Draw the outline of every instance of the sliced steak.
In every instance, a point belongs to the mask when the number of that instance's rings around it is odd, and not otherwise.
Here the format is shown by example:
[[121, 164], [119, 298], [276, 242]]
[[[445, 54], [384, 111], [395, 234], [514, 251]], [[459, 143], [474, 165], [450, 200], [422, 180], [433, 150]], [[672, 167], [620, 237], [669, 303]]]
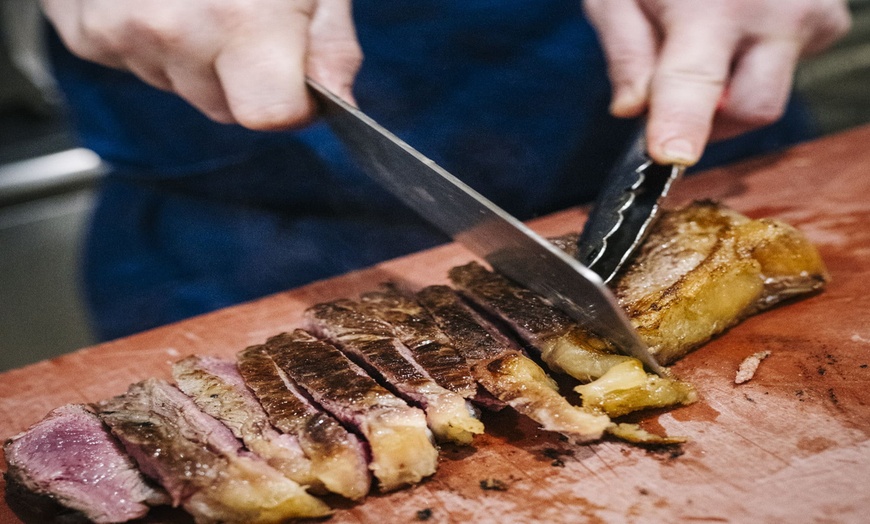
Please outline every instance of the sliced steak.
[[26, 431], [7, 440], [3, 448], [9, 466], [6, 477], [9, 500], [13, 500], [44, 522], [62, 514], [66, 520], [87, 520], [99, 523], [122, 522], [142, 517], [149, 511], [149, 506], [168, 503], [166, 495], [148, 484], [116, 440], [95, 414], [85, 405], [71, 404], [56, 409]]
[[323, 484], [312, 473], [311, 461], [307, 458], [294, 435], [276, 431], [256, 397], [246, 385], [234, 362], [213, 357], [193, 355], [174, 364], [173, 375], [179, 388], [194, 400], [201, 410], [223, 422], [237, 438], [241, 439], [247, 448], [264, 459], [272, 466], [299, 484], [312, 487], [315, 492], [324, 492]]
[[371, 449], [372, 459], [369, 467], [379, 481], [381, 490], [388, 491], [416, 483], [435, 472], [437, 466], [438, 454], [431, 441], [431, 433], [426, 425], [425, 415], [420, 409], [410, 406], [381, 386], [333, 345], [318, 339], [301, 329], [273, 337], [266, 344], [267, 351], [279, 368], [317, 402], [347, 425], [358, 429], [367, 440]]
[[495, 326], [466, 304], [458, 293], [448, 286], [434, 285], [420, 290], [416, 295], [417, 300], [427, 311], [470, 365], [502, 356], [508, 353], [521, 351], [520, 346], [512, 339], [504, 334]]
[[483, 434], [483, 424], [477, 419], [475, 410], [463, 397], [437, 384], [414, 359], [409, 350], [398, 340], [389, 324], [365, 312], [361, 304], [350, 300], [339, 300], [329, 303], [319, 304], [306, 311], [307, 322], [310, 328], [337, 346], [368, 371], [377, 376], [400, 396], [424, 408], [429, 426], [438, 440], [467, 444], [471, 443], [474, 434]]
[[213, 417], [199, 410], [193, 401], [169, 383], [156, 379], [149, 379], [130, 386], [125, 394], [100, 402], [97, 406], [99, 415], [134, 459], [143, 473], [159, 482], [170, 495], [174, 506], [182, 505], [198, 522], [280, 522], [290, 518], [323, 516], [331, 513], [327, 505], [307, 493], [304, 488], [287, 478], [258, 457], [244, 450], [230, 430]]
[[538, 423], [546, 430], [559, 432], [576, 442], [599, 438], [609, 423], [609, 417], [589, 413], [572, 405], [559, 393], [555, 383], [540, 366], [520, 352], [518, 346], [463, 302], [459, 295], [447, 286], [430, 286], [418, 292], [417, 299], [430, 313], [455, 346], [472, 365], [473, 377], [492, 395]]
[[[698, 397], [689, 384], [673, 379], [645, 373], [639, 361], [631, 357], [620, 355], [610, 343], [595, 336], [536, 294], [495, 273], [488, 271], [477, 263], [450, 269], [450, 277], [457, 286], [480, 305], [506, 322], [524, 339], [539, 350], [543, 361], [554, 370], [564, 372], [584, 382], [596, 380], [593, 387], [585, 389], [583, 405], [586, 410], [608, 413], [615, 416], [642, 409], [693, 403]], [[607, 391], [595, 396], [596, 400], [590, 403], [592, 391]], [[633, 373], [636, 364], [641, 373]]]
[[450, 279], [459, 290], [484, 310], [502, 320], [515, 331], [517, 335], [540, 352], [542, 360], [553, 370], [566, 373], [585, 382], [599, 377], [616, 364], [627, 361], [630, 357], [620, 355], [612, 345], [590, 334], [564, 313], [533, 292], [520, 286], [501, 275], [487, 270], [475, 261], [465, 265], [452, 268], [449, 272]]
[[329, 490], [352, 500], [362, 499], [370, 490], [371, 479], [366, 451], [358, 438], [347, 430], [332, 416], [313, 404], [277, 367], [265, 350], [265, 346], [257, 345], [246, 349], [238, 355], [238, 368], [246, 383], [256, 395], [273, 425], [286, 434], [294, 436], [310, 461], [312, 474]]
[[409, 349], [414, 358], [435, 381], [444, 387], [461, 395], [465, 398], [473, 398], [478, 388], [471, 375], [469, 366], [463, 356], [459, 354], [428, 313], [411, 297], [407, 296], [391, 285], [383, 285], [380, 290], [366, 293], [361, 296], [361, 301], [369, 313], [388, 323], [402, 343]]

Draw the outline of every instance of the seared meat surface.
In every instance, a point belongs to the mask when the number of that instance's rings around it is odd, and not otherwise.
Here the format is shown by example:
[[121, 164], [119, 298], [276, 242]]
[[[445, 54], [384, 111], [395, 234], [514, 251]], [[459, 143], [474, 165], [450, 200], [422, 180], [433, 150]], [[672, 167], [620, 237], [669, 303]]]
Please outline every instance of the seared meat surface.
[[311, 463], [305, 455], [295, 436], [276, 431], [269, 421], [268, 416], [253, 393], [247, 387], [234, 362], [213, 357], [193, 355], [173, 364], [173, 375], [179, 388], [191, 398], [201, 410], [224, 423], [236, 437], [242, 440], [247, 448], [261, 457], [289, 478], [305, 486], [313, 486], [316, 491], [323, 492], [323, 485], [312, 473]]
[[588, 343], [592, 336], [564, 313], [550, 304], [538, 295], [516, 284], [502, 275], [489, 271], [478, 263], [472, 263], [450, 269], [449, 276], [454, 285], [482, 308], [503, 321], [522, 339], [541, 353], [542, 360], [553, 370], [566, 373], [582, 381], [588, 381], [603, 375], [610, 367], [631, 358], [618, 353], [613, 346], [594, 338], [595, 344]]
[[830, 277], [815, 247], [793, 227], [775, 220], [752, 220], [713, 202], [699, 202], [678, 210], [664, 213], [651, 232], [637, 256], [615, 283], [614, 290], [619, 301], [659, 362], [667, 365], [746, 317], [792, 297], [820, 290]]
[[404, 345], [409, 348], [415, 359], [432, 378], [442, 386], [467, 398], [472, 398], [477, 390], [468, 365], [464, 358], [454, 347], [425, 309], [410, 297], [405, 295], [390, 285], [384, 285], [380, 290], [362, 294], [361, 301], [368, 312], [388, 323]]
[[436, 438], [443, 441], [449, 440], [461, 444], [470, 444], [474, 434], [483, 433], [483, 425], [475, 416], [474, 410], [462, 396], [439, 385], [415, 360], [409, 349], [402, 344], [389, 324], [373, 315], [360, 303], [345, 299], [317, 305], [306, 311], [306, 318], [311, 329], [328, 339], [370, 372], [377, 376], [400, 396], [422, 407], [426, 413], [427, 421]]
[[540, 366], [520, 352], [515, 344], [465, 304], [453, 290], [446, 286], [430, 286], [417, 293], [418, 300], [432, 315], [460, 352], [472, 363], [472, 372], [476, 380], [494, 396], [540, 424], [546, 430], [559, 432], [575, 441], [581, 441], [599, 438], [610, 422], [607, 416], [589, 413], [572, 405], [559, 393], [555, 383]]
[[[821, 290], [830, 278], [817, 250], [798, 230], [780, 221], [769, 219], [752, 220], [713, 201], [699, 201], [678, 209], [663, 212], [635, 257], [617, 277], [612, 285], [616, 297], [660, 364], [669, 364], [746, 317], [791, 298]], [[550, 240], [569, 254], [575, 253], [577, 234]], [[595, 348], [606, 343], [589, 333], [578, 337], [584, 347]]]
[[248, 348], [238, 355], [238, 368], [247, 385], [255, 393], [273, 425], [285, 434], [295, 436], [311, 465], [311, 472], [328, 490], [353, 500], [359, 500], [365, 497], [370, 488], [371, 477], [368, 468], [366, 453], [356, 435], [347, 431], [336, 419], [315, 405], [299, 390], [297, 386], [280, 371], [266, 351], [265, 344]]
[[301, 487], [257, 457], [243, 450], [241, 443], [226, 426], [197, 408], [193, 401], [169, 383], [156, 379], [150, 379], [131, 385], [125, 394], [98, 403], [98, 413], [146, 475], [156, 480], [169, 494], [174, 506], [181, 505], [200, 523], [223, 522], [253, 523], [258, 522], [281, 522], [290, 518], [324, 516], [331, 512], [326, 504], [310, 495]]
[[429, 313], [443, 332], [449, 337], [455, 347], [471, 366], [475, 366], [479, 362], [502, 356], [507, 352], [517, 351], [521, 349], [517, 343], [497, 329], [494, 325], [468, 306], [452, 288], [442, 285], [424, 287], [416, 295], [417, 300]]
[[333, 345], [320, 340], [301, 330], [272, 337], [267, 344], [267, 351], [280, 369], [318, 403], [347, 425], [358, 429], [366, 439], [371, 449], [370, 468], [378, 480], [382, 491], [388, 491], [416, 483], [435, 472], [438, 454], [431, 440], [431, 433], [426, 424], [425, 414], [419, 409], [410, 406], [381, 386]]
[[164, 493], [150, 486], [100, 420], [89, 408], [83, 405], [70, 404], [56, 409], [26, 431], [9, 439], [3, 447], [9, 468], [6, 473], [7, 489], [19, 503], [28, 506], [28, 510], [46, 521], [59, 514], [65, 519], [73, 520], [76, 513], [84, 520], [100, 523], [122, 522], [142, 517], [149, 511], [149, 505], [165, 504], [169, 501]]

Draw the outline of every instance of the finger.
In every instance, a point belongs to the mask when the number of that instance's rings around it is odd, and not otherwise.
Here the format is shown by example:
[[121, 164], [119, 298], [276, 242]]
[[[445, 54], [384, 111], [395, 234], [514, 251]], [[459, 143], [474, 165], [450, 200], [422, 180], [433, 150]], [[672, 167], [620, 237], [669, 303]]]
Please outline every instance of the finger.
[[778, 39], [764, 41], [747, 49], [739, 58], [734, 68], [729, 85], [728, 95], [719, 106], [721, 122], [716, 122], [711, 137], [715, 140], [727, 138], [773, 123], [782, 116], [790, 95], [794, 72], [800, 53], [800, 44], [796, 40]]
[[174, 92], [173, 83], [161, 67], [151, 64], [147, 64], [141, 61], [133, 60], [125, 60], [122, 68], [127, 70], [134, 74], [148, 84], [159, 89], [167, 91]]
[[101, 29], [108, 27], [99, 5], [95, 7], [80, 0], [42, 0], [41, 4], [43, 12], [55, 28], [59, 36], [69, 51], [80, 58], [98, 63], [105, 66], [120, 69], [125, 69], [124, 61], [105, 40]]
[[213, 68], [208, 65], [202, 65], [196, 69], [180, 64], [173, 64], [168, 67], [166, 76], [170, 81], [172, 90], [211, 119], [217, 122], [227, 124], [236, 123], [236, 119], [231, 111], [217, 74]]
[[852, 20], [847, 3], [843, 0], [817, 0], [816, 4], [811, 7], [815, 9], [813, 19], [816, 23], [815, 30], [807, 37], [802, 55], [806, 56], [816, 54], [827, 48], [840, 38], [848, 33], [852, 25]]
[[692, 165], [698, 161], [710, 134], [714, 114], [729, 75], [731, 61], [737, 46], [732, 33], [726, 30], [718, 31], [709, 24], [691, 23], [672, 27], [663, 46], [658, 67], [652, 80], [647, 135], [649, 153], [656, 162]]
[[305, 66], [308, 36], [308, 28], [313, 12], [313, 2], [294, 1], [282, 3], [285, 7], [271, 14], [274, 18], [261, 19], [250, 25], [249, 30], [238, 31], [219, 52], [215, 60], [215, 69], [234, 119], [243, 126], [258, 130], [274, 130], [303, 125], [312, 117], [314, 107], [305, 83]]
[[354, 80], [362, 62], [363, 55], [357, 39], [352, 17], [351, 3], [347, 0], [321, 0], [311, 22], [307, 66], [308, 75], [339, 96], [350, 102], [354, 102], [352, 91]]
[[40, 0], [41, 8], [44, 15], [49, 20], [56, 30], [66, 46], [71, 50], [76, 46], [76, 42], [81, 41], [81, 23], [80, 14], [82, 10], [81, 0]]
[[658, 38], [655, 28], [634, 0], [596, 0], [584, 2], [584, 6], [591, 21], [596, 28], [607, 61], [609, 77], [613, 88], [613, 94], [610, 110], [614, 116], [627, 118], [639, 116], [646, 108], [650, 82], [657, 58]]

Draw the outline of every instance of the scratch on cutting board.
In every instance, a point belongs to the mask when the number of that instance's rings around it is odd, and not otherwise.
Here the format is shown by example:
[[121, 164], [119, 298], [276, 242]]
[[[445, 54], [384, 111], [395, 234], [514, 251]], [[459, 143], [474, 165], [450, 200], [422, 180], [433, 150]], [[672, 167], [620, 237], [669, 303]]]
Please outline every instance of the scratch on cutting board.
[[619, 476], [615, 469], [610, 465], [610, 463], [601, 456], [596, 448], [593, 448], [593, 454], [603, 463], [607, 470], [611, 472], [617, 479]]
[[764, 447], [754, 440], [747, 437], [737, 431], [732, 431], [733, 434], [744, 440], [748, 443], [762, 451], [768, 454], [776, 459], [786, 466], [787, 466], [791, 463], [789, 461], [781, 457], [774, 452]]

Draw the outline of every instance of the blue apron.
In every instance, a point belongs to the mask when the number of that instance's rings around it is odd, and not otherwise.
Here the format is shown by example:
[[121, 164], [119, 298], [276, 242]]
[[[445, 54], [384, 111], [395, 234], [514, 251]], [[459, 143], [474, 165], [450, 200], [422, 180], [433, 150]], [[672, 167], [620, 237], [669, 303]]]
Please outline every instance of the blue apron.
[[[211, 122], [179, 98], [147, 86], [130, 75], [74, 58], [52, 34], [50, 40], [55, 73], [66, 95], [83, 143], [114, 167], [102, 185], [85, 250], [84, 277], [87, 300], [100, 338], [113, 338], [283, 290], [435, 245], [446, 240], [370, 181], [351, 161], [322, 122], [300, 131], [263, 133]], [[596, 195], [601, 178], [625, 143], [633, 122], [615, 120], [607, 114], [610, 90], [604, 59], [595, 37], [576, 0], [356, 0], [353, 12], [365, 59], [354, 94], [366, 113], [519, 218], [525, 219], [589, 201]], [[702, 164], [707, 166], [774, 149], [809, 137], [806, 115], [794, 103], [782, 122], [746, 137], [711, 147]]]

